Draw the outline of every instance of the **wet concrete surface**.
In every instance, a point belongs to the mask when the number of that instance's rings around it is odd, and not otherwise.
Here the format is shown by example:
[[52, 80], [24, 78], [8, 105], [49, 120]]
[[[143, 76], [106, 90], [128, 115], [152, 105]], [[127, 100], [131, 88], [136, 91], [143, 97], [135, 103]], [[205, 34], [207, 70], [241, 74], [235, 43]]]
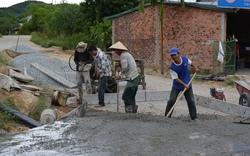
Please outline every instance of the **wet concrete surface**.
[[116, 112], [96, 110], [89, 108], [85, 116], [81, 118], [67, 118], [50, 125], [46, 125], [32, 129], [26, 132], [18, 134], [8, 135], [1, 136], [0, 151], [0, 156], [21, 155], [64, 156], [73, 155], [94, 156], [137, 155], [150, 156], [154, 155], [187, 156], [206, 156], [213, 156], [218, 155], [223, 156], [234, 155], [245, 156], [250, 155], [250, 140], [249, 125], [232, 123], [240, 120], [236, 117], [218, 113], [198, 107], [198, 109], [203, 111], [199, 113], [199, 121], [191, 121], [188, 113], [185, 109], [181, 110], [181, 103], [173, 117], [167, 118], [161, 115], [132, 114], [128, 114], [120, 112]]

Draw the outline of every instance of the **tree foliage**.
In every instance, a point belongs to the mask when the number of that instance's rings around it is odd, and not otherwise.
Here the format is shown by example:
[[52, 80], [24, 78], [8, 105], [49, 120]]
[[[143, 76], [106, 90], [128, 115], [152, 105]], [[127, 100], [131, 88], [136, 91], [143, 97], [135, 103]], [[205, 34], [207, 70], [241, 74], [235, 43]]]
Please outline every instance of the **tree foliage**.
[[103, 22], [97, 22], [95, 26], [91, 26], [90, 29], [91, 36], [90, 38], [94, 41], [96, 41], [96, 46], [97, 46], [105, 51], [106, 51], [107, 45], [112, 42], [111, 36], [112, 32], [112, 28], [111, 21], [107, 20], [103, 20]]
[[0, 18], [0, 33], [4, 35], [10, 34], [14, 32], [14, 29], [19, 27], [19, 26], [18, 22], [9, 18]]
[[[19, 11], [26, 10], [21, 14], [25, 16], [19, 19], [19, 21], [22, 21], [23, 25], [20, 30], [20, 34], [30, 34], [33, 32], [38, 32], [42, 35], [47, 38], [64, 38], [68, 36], [77, 36], [80, 34], [82, 35], [81, 40], [94, 44], [101, 48], [105, 50], [106, 46], [112, 42], [111, 38], [112, 34], [112, 28], [111, 21], [107, 21], [103, 20], [105, 17], [119, 13], [133, 8], [139, 6], [139, 0], [85, 0], [79, 5], [66, 3], [66, 1], [61, 1], [61, 4], [55, 5], [48, 4], [35, 1], [26, 1], [13, 6], [6, 9], [11, 10], [12, 14], [18, 14]], [[25, 7], [20, 10], [18, 7]], [[1, 17], [1, 11], [0, 14]]]
[[87, 27], [92, 26], [99, 22], [102, 22], [103, 18], [108, 16], [112, 15], [128, 10], [138, 6], [139, 5], [139, 1], [137, 0], [85, 0], [87, 1], [80, 3], [82, 15], [83, 14], [84, 14], [83, 19], [86, 25], [84, 26]]
[[80, 18], [82, 17], [82, 14], [80, 12], [80, 5], [70, 4], [65, 3], [58, 6], [54, 9], [51, 12], [47, 17], [46, 20], [46, 32], [49, 33], [56, 35], [71, 35], [76, 32], [75, 31], [79, 32], [81, 29], [81, 25], [76, 25], [82, 23], [78, 23]]

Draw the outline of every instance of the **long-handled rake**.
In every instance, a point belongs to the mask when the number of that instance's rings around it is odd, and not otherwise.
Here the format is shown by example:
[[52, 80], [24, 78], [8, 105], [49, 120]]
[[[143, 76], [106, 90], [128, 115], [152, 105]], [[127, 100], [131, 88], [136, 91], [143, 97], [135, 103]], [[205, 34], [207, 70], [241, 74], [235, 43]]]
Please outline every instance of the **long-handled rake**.
[[[187, 89], [188, 88], [185, 88], [177, 99], [176, 101], [168, 113], [167, 116], [168, 117], [170, 118], [173, 111], [178, 102]], [[195, 72], [192, 77], [188, 84], [188, 87], [190, 85], [196, 75], [196, 72]]]

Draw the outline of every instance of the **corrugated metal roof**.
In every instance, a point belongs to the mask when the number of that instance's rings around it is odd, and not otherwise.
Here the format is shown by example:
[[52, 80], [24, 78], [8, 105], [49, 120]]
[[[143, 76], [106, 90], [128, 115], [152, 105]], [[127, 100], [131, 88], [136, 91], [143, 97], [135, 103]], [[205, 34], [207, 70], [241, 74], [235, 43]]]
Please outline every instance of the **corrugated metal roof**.
[[[212, 10], [220, 12], [233, 13], [235, 9], [231, 8], [223, 8], [217, 7], [217, 2], [195, 2], [189, 3], [185, 2], [185, 6], [194, 7], [203, 9]], [[108, 20], [111, 19], [119, 17], [129, 13], [131, 13], [135, 11], [138, 11], [138, 7], [134, 7], [136, 8], [133, 8], [129, 10], [113, 15], [106, 17], [104, 18]], [[172, 1], [173, 2], [169, 1], [171, 2], [163, 2], [166, 4], [176, 5], [180, 5], [180, 2]], [[150, 3], [148, 3], [144, 5], [145, 7], [150, 6]]]

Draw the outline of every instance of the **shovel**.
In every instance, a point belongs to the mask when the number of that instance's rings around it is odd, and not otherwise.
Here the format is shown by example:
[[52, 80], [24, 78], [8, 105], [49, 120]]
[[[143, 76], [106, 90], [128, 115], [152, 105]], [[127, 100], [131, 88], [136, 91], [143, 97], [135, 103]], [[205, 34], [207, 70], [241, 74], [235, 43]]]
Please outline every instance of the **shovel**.
[[[180, 95], [180, 97], [179, 95], [176, 101], [168, 113], [167, 116], [168, 117], [170, 118], [175, 106], [176, 106], [178, 102], [187, 89], [188, 88], [185, 88]], [[188, 87], [190, 85], [196, 75], [196, 72], [195, 72], [192, 77], [188, 84]]]

